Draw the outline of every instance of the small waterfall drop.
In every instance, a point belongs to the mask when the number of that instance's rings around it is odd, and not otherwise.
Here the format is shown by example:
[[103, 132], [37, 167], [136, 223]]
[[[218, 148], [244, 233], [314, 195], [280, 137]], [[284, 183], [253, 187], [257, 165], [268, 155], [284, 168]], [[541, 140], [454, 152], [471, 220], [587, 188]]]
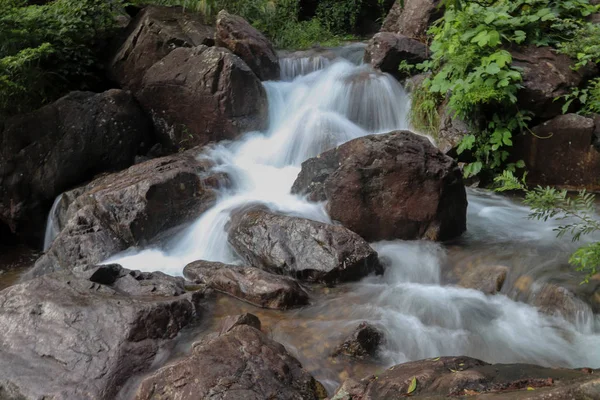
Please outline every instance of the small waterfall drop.
[[50, 211], [48, 216], [47, 221], [44, 239], [43, 250], [47, 251], [56, 237], [57, 237], [61, 230], [60, 222], [58, 213], [59, 207], [61, 203], [63, 195], [57, 196]]

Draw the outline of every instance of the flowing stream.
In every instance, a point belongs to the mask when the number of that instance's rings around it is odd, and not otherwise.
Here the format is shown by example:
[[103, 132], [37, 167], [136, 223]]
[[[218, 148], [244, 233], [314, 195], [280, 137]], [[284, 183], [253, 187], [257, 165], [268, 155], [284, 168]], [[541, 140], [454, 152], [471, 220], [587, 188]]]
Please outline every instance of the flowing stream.
[[[469, 189], [468, 233], [454, 242], [442, 244], [427, 242], [384, 242], [372, 244], [389, 266], [383, 277], [367, 277], [359, 283], [341, 285], [336, 288], [311, 287], [312, 306], [285, 312], [262, 310], [221, 295], [212, 313], [214, 318], [190, 334], [190, 338], [205, 330], [213, 329], [219, 316], [248, 311], [258, 314], [273, 338], [282, 343], [331, 391], [349, 374], [357, 378], [395, 364], [417, 359], [447, 355], [466, 355], [497, 363], [524, 362], [552, 366], [600, 368], [600, 321], [583, 301], [575, 320], [568, 321], [560, 317], [543, 314], [527, 303], [537, 287], [549, 281], [565, 285], [578, 279], [566, 261], [576, 245], [564, 239], [555, 239], [554, 224], [527, 220], [528, 209], [508, 198], [484, 191]], [[304, 160], [349, 140], [369, 134], [409, 128], [406, 116], [411, 101], [402, 86], [392, 77], [351, 61], [362, 48], [355, 46], [332, 54], [281, 59], [283, 82], [264, 82], [269, 97], [270, 129], [266, 132], [252, 132], [233, 142], [217, 144], [203, 154], [217, 163], [217, 169], [229, 174], [234, 184], [221, 192], [217, 204], [186, 229], [162, 245], [148, 249], [132, 249], [106, 261], [119, 263], [127, 268], [181, 275], [185, 264], [200, 259], [233, 263], [240, 263], [228, 245], [225, 229], [231, 210], [249, 202], [261, 202], [280, 212], [330, 223], [322, 204], [311, 203], [289, 192]], [[386, 339], [378, 361], [348, 362], [328, 357], [335, 345], [361, 321], [369, 321], [383, 330]], [[479, 265], [503, 265], [511, 268], [501, 293], [493, 296], [455, 286], [457, 269]], [[574, 285], [583, 297], [587, 289]]]

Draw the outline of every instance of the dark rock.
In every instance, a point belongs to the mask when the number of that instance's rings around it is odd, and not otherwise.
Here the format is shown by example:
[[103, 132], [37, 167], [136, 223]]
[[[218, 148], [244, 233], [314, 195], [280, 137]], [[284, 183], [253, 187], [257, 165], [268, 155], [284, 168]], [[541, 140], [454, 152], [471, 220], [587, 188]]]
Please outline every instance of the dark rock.
[[448, 154], [455, 150], [458, 145], [464, 137], [469, 134], [471, 130], [466, 122], [455, 114], [455, 113], [448, 109], [446, 101], [438, 108], [439, 122], [437, 137], [437, 146], [444, 154]]
[[278, 274], [287, 274], [303, 280], [331, 283], [346, 281], [357, 280], [373, 272], [381, 272], [381, 268], [375, 251], [361, 237], [341, 226], [330, 225], [306, 219], [276, 214], [257, 207], [234, 212], [228, 230], [228, 240], [239, 255], [250, 265]]
[[595, 126], [593, 119], [574, 114], [567, 114], [556, 117], [531, 129], [533, 133], [527, 133], [518, 139], [523, 143], [519, 147], [519, 155], [525, 162], [529, 173], [527, 177], [530, 185], [554, 186], [571, 189], [586, 188], [590, 190], [600, 190], [600, 154], [593, 146]]
[[548, 47], [537, 47], [531, 46], [518, 51], [511, 51], [513, 59], [513, 66], [522, 69], [522, 87], [518, 93], [519, 106], [523, 109], [534, 112], [536, 117], [546, 119], [552, 118], [561, 115], [564, 100], [555, 101], [558, 97], [568, 94], [573, 89], [598, 72], [596, 67], [585, 67], [577, 71], [572, 69], [573, 61], [566, 55], [557, 53]]
[[454, 161], [442, 153], [425, 138], [407, 131], [397, 131], [386, 134], [372, 135], [353, 140], [304, 162], [300, 173], [292, 188], [292, 193], [307, 194], [309, 199], [315, 201], [328, 201], [327, 208], [330, 217], [369, 241], [399, 239], [408, 240], [426, 238], [433, 240], [447, 240], [459, 235], [466, 230], [466, 215], [467, 201], [461, 173]]
[[458, 284], [463, 287], [478, 290], [486, 294], [492, 295], [500, 292], [508, 274], [510, 268], [503, 266], [492, 266], [482, 265], [470, 269], [462, 276]]
[[394, 366], [376, 377], [368, 377], [359, 382], [348, 380], [336, 393], [335, 400], [348, 400], [352, 399], [371, 400], [393, 399], [405, 397], [412, 380], [416, 378], [416, 389], [411, 393], [410, 398], [425, 399], [471, 396], [483, 399], [582, 399], [596, 398], [600, 391], [600, 379], [586, 371], [543, 367], [523, 364], [497, 364], [493, 365], [467, 357], [443, 357], [434, 359], [416, 361]]
[[396, 76], [400, 76], [399, 67], [402, 61], [415, 65], [424, 61], [428, 58], [428, 49], [426, 45], [416, 40], [403, 35], [396, 34], [388, 32], [380, 32], [371, 39], [365, 51], [364, 59], [365, 63], [370, 63], [374, 68], [391, 74]]
[[381, 30], [383, 32], [390, 32], [404, 35], [411, 38], [420, 39], [424, 39], [430, 24], [443, 15], [443, 9], [439, 8], [441, 0], [397, 0], [390, 10], [383, 23]]
[[98, 284], [77, 276], [70, 272], [64, 271], [38, 278], [6, 289], [0, 293], [0, 326], [3, 333], [0, 339], [0, 393], [20, 391], [25, 399], [51, 398], [56, 399], [114, 399], [127, 379], [148, 369], [162, 346], [171, 339], [197, 315], [200, 295], [165, 298], [158, 300], [149, 296], [137, 297], [118, 292], [107, 286]]
[[590, 306], [582, 300], [577, 297], [571, 292], [563, 287], [547, 283], [533, 291], [528, 302], [539, 308], [541, 312], [551, 315], [558, 315], [574, 324], [588, 320], [593, 319], [593, 312]]
[[280, 69], [278, 57], [271, 42], [260, 32], [250, 25], [246, 20], [239, 16], [230, 14], [223, 10], [217, 15], [215, 40], [217, 45], [228, 49], [241, 58], [261, 80], [278, 80], [280, 77]]
[[183, 47], [191, 47], [214, 44], [214, 28], [208, 25], [201, 14], [191, 12], [179, 7], [148, 6], [138, 13], [128, 29], [124, 38], [110, 58], [108, 69], [110, 78], [122, 86], [137, 91], [140, 87], [143, 78], [146, 71], [176, 48]]
[[136, 154], [146, 145], [150, 144], [152, 128], [150, 122], [136, 101], [129, 93], [119, 90], [111, 90], [99, 94], [88, 92], [73, 92], [51, 104], [31, 113], [15, 117], [6, 121], [3, 129], [0, 123], [0, 222], [3, 222], [24, 239], [40, 247], [47, 214], [55, 198], [62, 192], [89, 179], [98, 173], [123, 169], [133, 164]]
[[222, 264], [217, 262], [198, 261], [188, 265], [184, 269], [184, 276], [193, 282], [204, 284], [213, 289], [227, 293], [235, 297], [260, 307], [275, 309], [287, 309], [308, 304], [309, 300], [308, 294], [291, 278], [275, 275], [256, 268]]
[[318, 395], [322, 386], [302, 368], [301, 363], [288, 354], [283, 346], [271, 340], [258, 330], [246, 325], [235, 327], [230, 331], [207, 342], [201, 342], [193, 346], [192, 354], [182, 360], [162, 368], [142, 381], [135, 398], [139, 400], [164, 399], [192, 400], [209, 398], [235, 400], [291, 399], [298, 400], [320, 399]]
[[378, 349], [384, 339], [383, 333], [378, 329], [368, 323], [362, 322], [351, 334], [334, 352], [331, 356], [336, 357], [343, 354], [349, 357], [361, 359], [367, 357], [371, 357], [375, 356]]
[[216, 196], [214, 177], [210, 175], [210, 162], [196, 160], [197, 149], [187, 152], [148, 161], [134, 166], [124, 171], [102, 177], [88, 184], [69, 205], [66, 215], [69, 221], [54, 241], [46, 254], [37, 261], [33, 270], [28, 273], [26, 277], [33, 277], [57, 270], [99, 263], [111, 256], [132, 246], [142, 244], [151, 239], [160, 233], [194, 219], [214, 204]]
[[168, 148], [173, 149], [187, 148], [225, 139], [234, 139], [240, 134], [250, 131], [265, 129], [268, 122], [268, 110], [266, 92], [260, 81], [252, 71], [240, 58], [223, 48], [201, 46], [193, 48], [177, 48], [148, 70], [144, 78], [141, 89], [137, 95], [144, 108], [152, 115], [159, 140]]
[[245, 325], [249, 326], [260, 331], [261, 329], [261, 322], [259, 318], [252, 314], [247, 313], [245, 314], [225, 317], [221, 323], [220, 335], [225, 334], [229, 332], [233, 329], [238, 326]]

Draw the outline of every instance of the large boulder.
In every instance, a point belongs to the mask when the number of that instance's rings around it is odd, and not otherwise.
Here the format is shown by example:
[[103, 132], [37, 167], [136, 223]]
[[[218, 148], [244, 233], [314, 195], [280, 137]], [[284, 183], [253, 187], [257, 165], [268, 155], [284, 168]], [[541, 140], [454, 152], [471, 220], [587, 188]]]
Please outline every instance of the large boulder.
[[123, 169], [133, 164], [135, 157], [152, 139], [152, 125], [136, 101], [129, 93], [119, 90], [111, 90], [99, 94], [88, 92], [73, 92], [55, 102], [31, 113], [11, 118], [0, 126], [0, 221], [9, 226], [14, 233], [40, 247], [47, 214], [55, 197], [71, 187], [82, 183], [99, 173]]
[[99, 178], [87, 185], [69, 205], [66, 215], [68, 222], [58, 235], [46, 253], [37, 261], [35, 267], [26, 275], [30, 277], [39, 276], [49, 272], [102, 262], [110, 256], [131, 246], [142, 244], [164, 231], [193, 220], [214, 204], [216, 200], [216, 188], [220, 183], [217, 176], [210, 174], [211, 164], [207, 161], [196, 160], [197, 149], [186, 152], [167, 157], [154, 159], [134, 166], [124, 171]]
[[262, 208], [257, 207], [235, 211], [228, 227], [228, 240], [239, 255], [250, 265], [278, 274], [287, 274], [303, 280], [331, 283], [342, 281], [357, 280], [373, 272], [381, 272], [377, 254], [362, 238], [342, 226], [330, 225], [302, 218], [273, 213]]
[[390, 10], [383, 23], [381, 30], [383, 32], [390, 32], [400, 34], [417, 39], [424, 39], [430, 24], [443, 15], [443, 11], [438, 7], [442, 1], [438, 0], [397, 0]]
[[0, 397], [12, 399], [113, 399], [129, 378], [150, 368], [164, 344], [175, 336], [198, 315], [201, 293], [172, 297], [154, 297], [145, 292], [138, 296], [98, 283], [67, 271], [63, 271], [35, 279], [0, 291], [0, 327], [2, 331], [0, 338]]
[[166, 399], [189, 400], [212, 398], [234, 400], [261, 400], [265, 399], [314, 400], [326, 397], [322, 386], [302, 368], [300, 362], [290, 355], [281, 344], [275, 342], [258, 330], [248, 325], [240, 325], [213, 339], [195, 344], [190, 356], [162, 368], [143, 380], [136, 394], [136, 400], [153, 400]]
[[187, 148], [225, 139], [234, 139], [241, 133], [266, 128], [268, 121], [268, 108], [266, 92], [259, 79], [241, 59], [224, 48], [200, 46], [193, 48], [177, 48], [148, 70], [137, 96], [143, 106], [152, 115], [159, 140], [167, 147], [173, 149]]
[[410, 65], [421, 63], [428, 58], [428, 49], [426, 45], [416, 40], [403, 35], [387, 32], [380, 32], [374, 36], [369, 42], [365, 51], [364, 59], [365, 63], [369, 63], [375, 68], [399, 77], [405, 77], [406, 73], [400, 74], [399, 67], [402, 61], [406, 61]]
[[520, 148], [519, 155], [525, 161], [528, 171], [528, 181], [531, 185], [554, 186], [572, 189], [585, 188], [597, 191], [600, 187], [600, 154], [593, 145], [595, 138], [595, 124], [593, 119], [574, 114], [567, 114], [556, 117], [533, 128], [531, 133], [527, 133], [518, 139], [522, 141]]
[[217, 45], [229, 49], [243, 60], [261, 80], [278, 80], [280, 77], [280, 69], [278, 57], [271, 42], [260, 32], [250, 25], [246, 20], [239, 16], [230, 14], [226, 11], [222, 9], [217, 16], [215, 40]]
[[121, 41], [115, 46], [115, 51], [111, 54], [108, 67], [109, 77], [121, 86], [135, 91], [139, 89], [146, 71], [176, 48], [181, 47], [191, 47], [214, 44], [214, 28], [207, 24], [203, 16], [180, 7], [148, 6], [139, 12], [129, 26]]
[[300, 173], [292, 188], [293, 193], [305, 194], [312, 201], [327, 201], [327, 209], [332, 219], [340, 222], [346, 227], [369, 241], [400, 239], [408, 240], [425, 238], [433, 240], [448, 240], [465, 232], [467, 200], [461, 173], [453, 159], [443, 154], [426, 138], [407, 131], [395, 131], [387, 134], [371, 135], [353, 140], [304, 162]]
[[552, 118], [562, 114], [562, 108], [564, 101], [555, 99], [570, 93], [573, 88], [578, 86], [597, 72], [597, 68], [589, 66], [576, 71], [572, 69], [573, 61], [567, 55], [559, 54], [554, 50], [548, 47], [538, 47], [533, 46], [522, 49], [512, 50], [513, 66], [521, 69], [523, 80], [518, 95], [519, 104], [522, 109], [534, 112], [536, 117], [544, 119]]
[[[588, 369], [578, 370], [551, 368], [522, 364], [490, 364], [467, 357], [437, 357], [439, 358], [411, 362], [394, 366], [376, 377], [368, 377], [358, 382], [349, 379], [339, 388], [333, 400], [349, 400], [353, 399], [370, 400], [394, 399], [409, 396], [418, 399], [436, 399], [469, 396], [474, 396], [478, 399], [526, 399], [530, 400], [553, 399], [572, 399], [579, 400], [600, 398], [600, 379]], [[415, 386], [411, 388], [413, 381]]]
[[308, 304], [309, 299], [308, 295], [295, 280], [291, 278], [272, 274], [254, 267], [248, 267], [222, 264], [217, 262], [198, 261], [185, 266], [183, 273], [186, 278], [196, 283], [205, 285], [211, 288], [228, 294], [259, 307], [274, 309], [287, 309]]

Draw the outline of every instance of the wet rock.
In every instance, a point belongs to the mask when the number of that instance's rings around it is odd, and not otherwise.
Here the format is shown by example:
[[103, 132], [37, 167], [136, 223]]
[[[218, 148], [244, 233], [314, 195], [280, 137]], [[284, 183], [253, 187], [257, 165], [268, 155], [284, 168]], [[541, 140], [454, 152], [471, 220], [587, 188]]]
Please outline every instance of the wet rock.
[[462, 276], [458, 284], [463, 287], [478, 290], [486, 294], [492, 295], [500, 292], [508, 274], [510, 268], [503, 266], [493, 266], [481, 265], [470, 269]]
[[123, 169], [133, 164], [136, 154], [151, 142], [151, 123], [130, 93], [114, 89], [99, 94], [88, 92], [73, 92], [53, 103], [31, 113], [8, 119], [0, 130], [0, 220], [23, 239], [40, 247], [47, 215], [56, 196], [73, 186], [83, 183], [98, 173]]
[[400, 34], [417, 39], [423, 39], [425, 36], [430, 24], [443, 15], [443, 10], [438, 7], [441, 2], [440, 0], [397, 0], [390, 10], [383, 23], [381, 30], [383, 32], [390, 32]]
[[522, 87], [517, 94], [520, 107], [526, 110], [533, 111], [538, 118], [548, 119], [561, 115], [564, 100], [554, 100], [561, 96], [570, 93], [573, 87], [578, 87], [583, 81], [597, 73], [597, 67], [586, 67], [576, 71], [572, 70], [573, 62], [567, 55], [558, 54], [549, 47], [528, 47], [518, 51], [511, 51], [513, 59], [513, 66], [522, 69]]
[[276, 214], [259, 207], [234, 211], [228, 230], [228, 240], [239, 255], [250, 265], [278, 274], [287, 274], [302, 280], [330, 283], [357, 280], [373, 272], [380, 272], [381, 268], [375, 251], [361, 237], [341, 226], [330, 225], [302, 218]]
[[230, 14], [226, 11], [222, 9], [217, 16], [215, 40], [217, 45], [228, 49], [241, 58], [261, 80], [278, 80], [280, 76], [280, 69], [278, 57], [271, 42], [260, 32], [253, 27], [245, 20], [239, 16]]
[[250, 131], [265, 129], [268, 122], [268, 109], [266, 93], [259, 79], [242, 60], [227, 50], [217, 47], [200, 46], [193, 48], [177, 48], [148, 70], [137, 96], [143, 106], [152, 116], [159, 140], [166, 147], [172, 149], [190, 148], [195, 146], [226, 139], [234, 139], [240, 134]]
[[287, 309], [308, 304], [309, 300], [308, 294], [303, 290], [297, 282], [290, 278], [272, 274], [257, 268], [222, 264], [217, 262], [198, 261], [187, 265], [184, 269], [184, 276], [193, 282], [204, 284], [213, 289], [221, 291], [259, 307], [274, 309]]
[[160, 349], [196, 316], [201, 295], [171, 297], [158, 299], [147, 295], [139, 297], [117, 291], [108, 286], [99, 284], [66, 271], [62, 271], [31, 280], [0, 292], [0, 327], [3, 333], [0, 339], [0, 393], [20, 391], [25, 399], [51, 398], [56, 399], [113, 399], [128, 378], [149, 368]]
[[442, 357], [434, 359], [416, 361], [394, 366], [376, 377], [368, 377], [359, 382], [350, 380], [344, 383], [333, 398], [337, 400], [347, 400], [359, 398], [363, 400], [379, 400], [405, 397], [413, 378], [417, 383], [416, 388], [409, 397], [420, 399], [444, 398], [457, 396], [477, 396], [483, 399], [532, 399], [569, 398], [578, 399], [595, 398], [582, 396], [582, 393], [600, 393], [600, 379], [586, 371], [542, 367], [523, 364], [497, 364], [493, 365], [467, 357]]
[[327, 201], [327, 209], [332, 219], [340, 222], [346, 227], [369, 241], [400, 239], [408, 240], [425, 238], [433, 240], [447, 240], [459, 235], [466, 230], [466, 213], [467, 201], [461, 173], [453, 159], [443, 154], [425, 138], [407, 131], [396, 131], [386, 134], [372, 135], [353, 140], [304, 162], [300, 173], [292, 188], [292, 193], [305, 194], [313, 201]]
[[593, 119], [574, 114], [566, 114], [554, 118], [531, 129], [534, 134], [528, 133], [518, 139], [522, 142], [520, 155], [526, 164], [528, 172], [528, 181], [530, 185], [555, 186], [573, 189], [587, 188], [592, 191], [600, 189], [598, 178], [600, 174], [600, 153], [594, 148], [593, 143], [595, 139], [595, 124]]
[[541, 312], [552, 315], [559, 315], [574, 324], [583, 323], [593, 318], [593, 313], [590, 306], [580, 299], [575, 296], [572, 292], [562, 287], [552, 284], [545, 284], [533, 291], [529, 301], [533, 305], [538, 307]]
[[110, 57], [108, 68], [110, 78], [121, 86], [136, 91], [140, 88], [145, 72], [157, 62], [166, 56], [173, 50], [180, 47], [193, 47], [201, 45], [206, 45], [210, 46], [214, 44], [214, 28], [208, 25], [201, 14], [191, 12], [181, 7], [148, 6], [139, 12], [130, 24], [124, 37]]
[[224, 318], [221, 324], [220, 335], [225, 334], [229, 332], [233, 329], [238, 326], [245, 325], [249, 326], [260, 331], [261, 329], [261, 322], [259, 318], [254, 315], [250, 313], [234, 316], [229, 316]]
[[300, 363], [288, 353], [282, 345], [271, 340], [258, 330], [246, 325], [235, 327], [230, 331], [207, 342], [201, 342], [194, 345], [191, 355], [182, 360], [162, 368], [142, 381], [135, 398], [136, 400], [165, 399], [191, 400], [208, 398], [250, 400], [277, 399], [317, 399], [321, 385], [303, 369]]
[[370, 324], [362, 322], [340, 346], [336, 349], [332, 355], [334, 357], [341, 355], [345, 355], [349, 357], [361, 359], [367, 357], [371, 357], [375, 356], [377, 351], [384, 340], [384, 336], [381, 331]]
[[69, 222], [58, 235], [44, 256], [37, 261], [35, 266], [26, 276], [33, 277], [57, 270], [73, 268], [101, 262], [116, 253], [135, 245], [143, 244], [160, 233], [195, 219], [216, 202], [215, 179], [210, 173], [211, 163], [196, 160], [197, 149], [175, 155], [151, 160], [134, 166], [124, 171], [99, 178], [88, 184], [70, 204], [66, 214]]
[[402, 61], [415, 65], [424, 61], [428, 58], [428, 49], [426, 45], [416, 40], [403, 35], [387, 32], [380, 32], [371, 39], [365, 51], [364, 61], [371, 64], [374, 68], [391, 74], [396, 76], [400, 76], [399, 67]]

